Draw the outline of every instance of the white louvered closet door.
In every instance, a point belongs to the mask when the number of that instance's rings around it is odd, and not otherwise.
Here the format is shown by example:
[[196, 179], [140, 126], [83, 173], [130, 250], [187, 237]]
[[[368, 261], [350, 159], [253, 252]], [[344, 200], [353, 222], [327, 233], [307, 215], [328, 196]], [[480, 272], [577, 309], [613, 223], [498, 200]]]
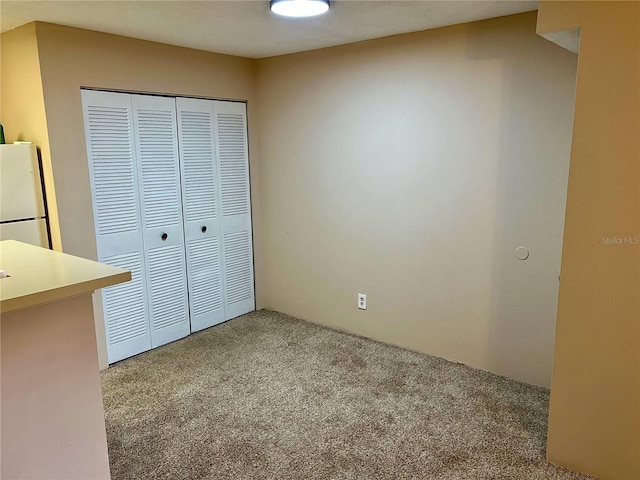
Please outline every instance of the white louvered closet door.
[[218, 196], [218, 171], [215, 154], [213, 101], [198, 99], [176, 98], [177, 107], [183, 206], [191, 327], [192, 332], [204, 329], [224, 321], [224, 294], [222, 278], [222, 264]]
[[216, 146], [219, 169], [219, 184], [220, 214], [223, 261], [223, 279], [225, 287], [225, 319], [230, 319], [251, 311], [255, 310], [251, 218], [246, 113], [246, 104], [237, 102], [214, 101], [216, 136]]
[[113, 93], [83, 90], [82, 97], [84, 119], [97, 246], [99, 261], [127, 269], [132, 272], [132, 280], [126, 283], [101, 289], [107, 341], [108, 361], [112, 363], [147, 350], [151, 348], [151, 342], [146, 295], [146, 273], [138, 198], [138, 184], [135, 157], [131, 96]]
[[145, 249], [145, 257], [152, 346], [156, 347], [186, 336], [190, 333], [181, 202], [181, 195], [175, 102], [174, 98], [140, 95], [132, 95], [140, 190], [143, 238]]

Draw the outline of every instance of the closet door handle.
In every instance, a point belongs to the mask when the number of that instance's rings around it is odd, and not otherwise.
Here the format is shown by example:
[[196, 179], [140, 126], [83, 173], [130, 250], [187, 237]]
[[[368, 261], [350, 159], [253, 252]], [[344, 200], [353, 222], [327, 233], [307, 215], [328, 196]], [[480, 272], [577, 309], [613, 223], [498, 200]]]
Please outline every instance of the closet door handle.
[[167, 233], [163, 233], [161, 234], [161, 238], [163, 241], [167, 240], [168, 236], [168, 234]]
[[205, 233], [207, 230], [207, 226], [205, 225], [204, 224], [201, 228], [202, 233]]

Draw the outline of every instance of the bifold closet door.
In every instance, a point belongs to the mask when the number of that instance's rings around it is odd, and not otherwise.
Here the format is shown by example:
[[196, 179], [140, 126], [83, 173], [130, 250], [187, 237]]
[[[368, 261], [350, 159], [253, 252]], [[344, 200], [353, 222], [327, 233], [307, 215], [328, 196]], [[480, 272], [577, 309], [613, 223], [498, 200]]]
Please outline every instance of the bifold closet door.
[[177, 109], [182, 185], [183, 211], [191, 321], [191, 331], [198, 331], [224, 321], [224, 290], [222, 278], [222, 260], [220, 236], [218, 170], [215, 153], [213, 101], [200, 99], [176, 98]]
[[82, 95], [98, 253], [98, 260], [132, 270], [132, 282], [102, 289], [109, 362], [114, 362], [183, 337], [190, 333], [255, 310], [246, 110], [245, 103], [117, 93], [83, 90]]
[[132, 281], [102, 289], [101, 293], [104, 313], [109, 364], [152, 348], [151, 342], [146, 291], [146, 271], [138, 197], [138, 182], [135, 155], [132, 106], [130, 96], [115, 93], [83, 90], [82, 97], [85, 132], [87, 146], [98, 257], [98, 261], [128, 269], [132, 272]]
[[230, 319], [255, 310], [250, 196], [246, 115], [246, 104], [238, 102], [214, 101], [216, 150], [219, 168], [220, 217], [223, 262], [223, 281], [225, 288], [225, 319]]
[[190, 334], [182, 210], [175, 98], [141, 95], [131, 95], [132, 99], [140, 196], [143, 241], [144, 245], [152, 347], [157, 347]]

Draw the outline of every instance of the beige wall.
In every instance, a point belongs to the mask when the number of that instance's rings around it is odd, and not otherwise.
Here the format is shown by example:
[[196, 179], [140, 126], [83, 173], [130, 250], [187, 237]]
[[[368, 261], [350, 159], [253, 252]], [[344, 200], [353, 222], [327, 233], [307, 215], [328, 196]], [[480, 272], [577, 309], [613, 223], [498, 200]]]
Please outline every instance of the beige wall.
[[[283, 57], [253, 61], [46, 24], [32, 24], [2, 35], [1, 116], [9, 140], [29, 139], [37, 143], [56, 181], [64, 250], [95, 259], [95, 247], [79, 91], [80, 86], [248, 100], [258, 303], [287, 313], [538, 384], [548, 385], [553, 345], [558, 274], [573, 108], [576, 57], [534, 35], [535, 14], [531, 13]], [[640, 236], [639, 162], [640, 4], [633, 2], [540, 2], [538, 33], [581, 27], [582, 33], [564, 243], [551, 405], [548, 459], [605, 478], [639, 478], [640, 472], [640, 254], [638, 245], [603, 242], [603, 238]], [[532, 256], [525, 262], [515, 260], [512, 250], [520, 244], [529, 247]], [[369, 310], [355, 309], [356, 292], [368, 293]]]
[[0, 46], [0, 121], [4, 127], [7, 144], [16, 141], [31, 141], [38, 147], [42, 161], [48, 204], [53, 247], [57, 250], [62, 250], [52, 166], [49, 145], [49, 140], [43, 98], [35, 24], [30, 24], [1, 35]]
[[[640, 246], [632, 241], [640, 236], [640, 2], [548, 2], [542, 1], [539, 10], [538, 31], [542, 33], [581, 27], [581, 39], [576, 91], [575, 112], [563, 252], [549, 425], [547, 454], [550, 461], [606, 479], [640, 479]], [[630, 238], [632, 243], [608, 240]]]
[[[64, 251], [89, 258], [96, 256], [80, 97], [81, 86], [120, 90], [248, 100], [258, 304], [381, 340], [476, 366], [535, 384], [549, 385], [576, 57], [535, 36], [533, 13], [255, 62], [248, 60], [43, 23], [21, 27], [37, 37], [53, 169], [56, 179]], [[99, 297], [95, 297], [101, 365], [107, 365]], [[360, 291], [369, 294], [369, 310], [355, 310], [355, 294]], [[528, 261], [516, 261], [513, 250], [522, 244], [532, 251]], [[262, 159], [263, 180], [258, 177], [258, 151]], [[266, 254], [265, 283], [261, 266], [263, 248]], [[257, 106], [256, 69], [261, 107]], [[267, 226], [262, 239], [261, 219]]]
[[[535, 35], [536, 12], [258, 61], [258, 117], [266, 306], [291, 315], [460, 362], [526, 382], [548, 386], [550, 382], [575, 83], [576, 56]], [[356, 293], [368, 294], [368, 311], [356, 310]], [[524, 245], [531, 251], [528, 261], [517, 260], [513, 250]]]
[[1, 418], [2, 463], [0, 477], [9, 480], [49, 480], [54, 479], [77, 480], [108, 480], [110, 476], [101, 388], [99, 376], [91, 297], [89, 293], [66, 299], [2, 314], [0, 325], [2, 375]]
[[[149, 92], [226, 99], [247, 100], [256, 275], [256, 296], [258, 307], [262, 305], [260, 213], [254, 66], [251, 60], [166, 45], [84, 30], [37, 22], [36, 28], [53, 170], [55, 174], [62, 239], [65, 252], [91, 259], [96, 259], [96, 247], [81, 103], [80, 88], [87, 87], [138, 92]], [[101, 365], [106, 366], [106, 357], [102, 311], [96, 294], [96, 323]]]

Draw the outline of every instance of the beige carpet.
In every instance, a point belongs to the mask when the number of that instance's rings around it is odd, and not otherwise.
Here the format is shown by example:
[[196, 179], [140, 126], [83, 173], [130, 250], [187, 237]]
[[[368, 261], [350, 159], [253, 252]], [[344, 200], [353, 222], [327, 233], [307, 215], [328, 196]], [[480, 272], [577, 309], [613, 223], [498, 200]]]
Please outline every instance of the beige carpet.
[[112, 479], [444, 479], [583, 479], [588, 478], [546, 463], [544, 457], [548, 401], [548, 391], [439, 359], [338, 332], [267, 310], [247, 315], [115, 365], [102, 375]]

